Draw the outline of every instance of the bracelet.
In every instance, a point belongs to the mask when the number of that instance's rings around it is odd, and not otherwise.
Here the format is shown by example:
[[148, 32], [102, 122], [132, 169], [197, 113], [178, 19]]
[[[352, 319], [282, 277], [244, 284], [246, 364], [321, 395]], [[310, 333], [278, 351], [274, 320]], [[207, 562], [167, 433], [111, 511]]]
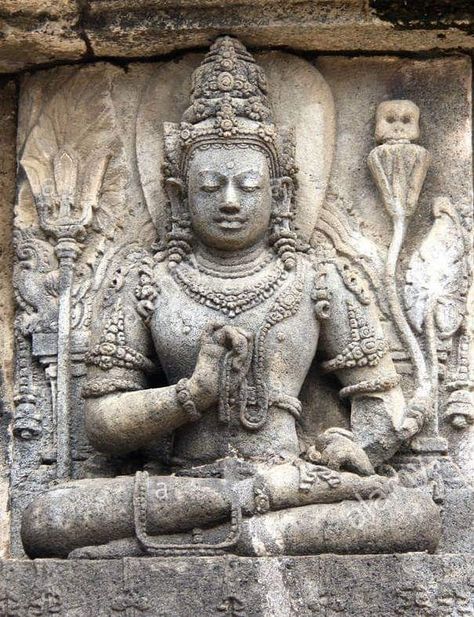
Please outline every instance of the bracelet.
[[323, 434], [324, 437], [330, 437], [333, 435], [338, 435], [343, 437], [353, 442], [355, 442], [354, 436], [352, 432], [348, 430], [341, 427], [331, 427], [327, 429], [326, 429]]
[[201, 413], [197, 409], [190, 392], [188, 386], [189, 380], [183, 377], [175, 386], [177, 399], [181, 407], [191, 422], [195, 422], [201, 418]]

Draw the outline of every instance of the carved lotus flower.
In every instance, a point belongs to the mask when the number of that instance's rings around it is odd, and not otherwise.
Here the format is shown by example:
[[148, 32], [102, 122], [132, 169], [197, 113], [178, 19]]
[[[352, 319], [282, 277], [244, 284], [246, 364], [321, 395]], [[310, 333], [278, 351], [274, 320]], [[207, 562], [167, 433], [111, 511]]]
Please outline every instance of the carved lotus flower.
[[427, 150], [420, 145], [409, 143], [385, 143], [373, 149], [368, 158], [368, 164], [381, 195], [385, 206], [392, 218], [413, 215], [430, 161], [430, 156]]

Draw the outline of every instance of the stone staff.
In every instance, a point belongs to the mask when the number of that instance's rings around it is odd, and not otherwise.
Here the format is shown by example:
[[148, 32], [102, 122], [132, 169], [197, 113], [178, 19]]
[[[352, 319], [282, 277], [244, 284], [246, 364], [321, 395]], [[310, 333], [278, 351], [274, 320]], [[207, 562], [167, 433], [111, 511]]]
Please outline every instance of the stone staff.
[[81, 251], [80, 241], [84, 239], [86, 230], [92, 219], [93, 211], [97, 204], [104, 177], [110, 157], [105, 156], [91, 166], [92, 171], [84, 182], [82, 191], [78, 190], [78, 175], [79, 161], [77, 155], [63, 148], [55, 155], [53, 164], [56, 190], [35, 197], [40, 225], [44, 232], [55, 240], [55, 251], [59, 265], [59, 291], [58, 314], [57, 353], [56, 433], [57, 437], [57, 477], [64, 480], [72, 476], [72, 465], [70, 427], [71, 342], [71, 302], [75, 264]]

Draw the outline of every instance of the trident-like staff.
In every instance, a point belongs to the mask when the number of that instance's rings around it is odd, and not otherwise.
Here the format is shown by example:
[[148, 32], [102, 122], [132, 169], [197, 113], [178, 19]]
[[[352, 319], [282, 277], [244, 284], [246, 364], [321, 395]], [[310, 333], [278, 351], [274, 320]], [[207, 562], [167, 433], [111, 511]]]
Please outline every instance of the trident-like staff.
[[24, 165], [31, 184], [37, 208], [40, 226], [46, 234], [55, 240], [55, 250], [59, 264], [59, 300], [58, 309], [56, 414], [57, 420], [56, 432], [57, 436], [57, 479], [66, 479], [71, 476], [72, 468], [70, 429], [71, 344], [71, 302], [75, 263], [81, 251], [80, 241], [84, 239], [87, 227], [91, 222], [93, 211], [97, 204], [109, 158], [105, 156], [90, 163], [81, 184], [78, 180], [79, 158], [73, 151], [61, 148], [52, 160], [53, 166], [54, 183], [39, 178], [28, 165]]

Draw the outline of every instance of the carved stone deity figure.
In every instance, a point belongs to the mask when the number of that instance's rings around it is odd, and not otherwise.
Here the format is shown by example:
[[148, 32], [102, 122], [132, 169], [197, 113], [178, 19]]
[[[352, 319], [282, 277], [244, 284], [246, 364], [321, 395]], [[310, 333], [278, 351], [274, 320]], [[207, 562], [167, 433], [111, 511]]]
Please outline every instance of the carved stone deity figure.
[[[133, 475], [68, 481], [35, 498], [23, 515], [22, 540], [30, 557], [110, 558], [131, 555], [215, 554], [225, 551], [247, 555], [306, 554], [325, 552], [358, 553], [435, 550], [440, 528], [438, 509], [427, 490], [402, 487], [395, 474], [383, 475], [387, 462], [403, 444], [403, 427], [408, 411], [368, 288], [346, 259], [320, 257], [301, 243], [292, 222], [299, 206], [295, 190], [297, 181], [292, 130], [274, 124], [264, 73], [240, 42], [225, 36], [217, 40], [193, 76], [191, 103], [179, 124], [165, 124], [165, 184], [170, 203], [168, 236], [153, 254], [141, 258], [104, 292], [103, 319], [97, 318], [88, 357], [89, 371], [85, 390], [87, 435], [95, 449], [114, 456], [145, 451], [149, 463]], [[297, 397], [314, 362], [326, 373], [334, 373], [341, 385], [340, 396], [350, 402], [350, 430], [335, 426], [324, 431], [312, 446], [303, 448], [296, 427], [307, 412]]]

